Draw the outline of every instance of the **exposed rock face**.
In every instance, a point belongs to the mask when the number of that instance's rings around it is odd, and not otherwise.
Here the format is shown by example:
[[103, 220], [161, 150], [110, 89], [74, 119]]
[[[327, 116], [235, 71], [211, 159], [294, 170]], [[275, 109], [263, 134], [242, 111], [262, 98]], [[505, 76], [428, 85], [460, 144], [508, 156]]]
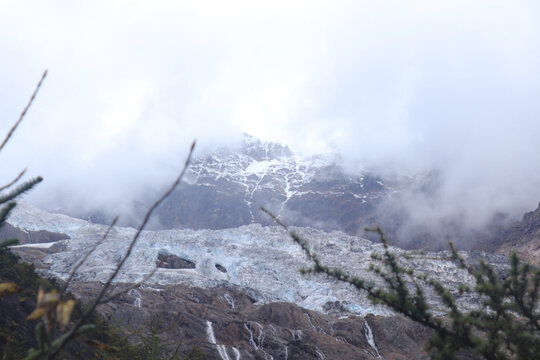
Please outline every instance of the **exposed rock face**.
[[224, 273], [228, 272], [227, 271], [227, 270], [223, 265], [219, 264], [215, 264], [216, 269]]
[[196, 264], [192, 261], [188, 259], [180, 257], [170, 253], [165, 250], [160, 250], [157, 255], [156, 265], [161, 268], [172, 269], [192, 269], [196, 268]]
[[65, 250], [65, 248], [62, 244], [58, 243], [56, 245], [48, 248], [36, 248], [28, 246], [14, 247], [11, 248], [10, 251], [17, 255], [23, 262], [32, 263], [37, 270], [48, 270], [50, 265], [43, 263], [43, 259], [47, 257], [49, 254], [53, 254], [57, 252]]
[[11, 251], [20, 257], [22, 261], [34, 264], [37, 269], [46, 269], [49, 267], [42, 263], [42, 259], [51, 254], [66, 250], [65, 243], [61, 240], [66, 240], [70, 238], [66, 234], [42, 230], [22, 230], [6, 222], [0, 229], [0, 240], [15, 238], [19, 240], [19, 245], [11, 247]]
[[526, 213], [521, 221], [515, 224], [507, 233], [499, 250], [499, 253], [508, 254], [515, 250], [519, 257], [535, 265], [540, 265], [540, 203], [539, 206], [536, 210]]
[[[183, 339], [185, 352], [201, 339], [206, 338], [201, 346], [210, 360], [243, 359], [286, 359], [290, 360], [329, 359], [428, 359], [422, 348], [431, 332], [418, 325], [399, 316], [385, 317], [376, 316], [339, 318], [307, 310], [290, 303], [273, 303], [265, 305], [256, 305], [240, 288], [231, 286], [209, 289], [194, 288], [181, 285], [145, 287], [135, 290], [112, 303], [104, 306], [101, 310], [107, 317], [128, 327], [144, 328], [153, 314], [159, 314], [164, 326], [172, 330], [165, 336], [172, 339]], [[98, 284], [92, 283], [76, 283], [71, 287], [75, 294], [84, 298], [95, 294]]]
[[46, 243], [55, 242], [61, 240], [68, 239], [70, 238], [66, 234], [47, 231], [43, 230], [31, 231], [24, 231], [7, 223], [0, 228], [0, 239], [6, 239], [15, 238], [19, 240], [19, 244], [27, 244]]

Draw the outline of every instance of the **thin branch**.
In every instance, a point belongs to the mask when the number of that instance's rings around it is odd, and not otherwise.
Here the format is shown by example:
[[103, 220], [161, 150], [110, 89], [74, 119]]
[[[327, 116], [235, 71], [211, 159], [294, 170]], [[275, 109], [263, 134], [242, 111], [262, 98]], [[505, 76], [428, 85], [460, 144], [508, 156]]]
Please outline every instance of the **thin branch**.
[[30, 190], [37, 184], [43, 180], [43, 178], [38, 176], [38, 177], [32, 179], [23, 183], [16, 188], [12, 190], [8, 193], [0, 196], [0, 204], [2, 204], [12, 200], [16, 198], [20, 195]]
[[154, 269], [141, 280], [125, 289], [118, 292], [106, 298], [99, 301], [98, 305], [104, 304], [109, 302], [124, 294], [128, 293], [130, 291], [140, 287], [140, 286], [146, 282], [155, 274], [158, 269], [157, 265]]
[[[108, 288], [119, 272], [130, 255], [132, 250], [141, 234], [148, 222], [153, 212], [175, 189], [182, 179], [189, 165], [195, 145], [195, 140], [191, 146], [190, 151], [187, 158], [183, 168], [181, 172], [176, 180], [169, 189], [162, 197], [157, 200], [147, 212], [135, 235], [133, 237], [126, 253], [105, 285], [104, 290]], [[100, 298], [103, 297], [105, 291], [100, 292]]]
[[68, 287], [72, 279], [76, 272], [86, 261], [92, 253], [96, 250], [98, 246], [104, 242], [104, 241], [108, 236], [111, 230], [115, 225], [118, 220], [118, 216], [113, 219], [113, 220], [110, 226], [109, 226], [104, 234], [100, 240], [96, 242], [92, 248], [86, 254], [75, 266], [72, 270], [60, 292], [60, 294], [63, 294], [64, 292]]
[[16, 178], [11, 181], [11, 182], [1, 187], [0, 186], [0, 191], [7, 189], [13, 185], [18, 182], [25, 173], [28, 170], [26, 169], [25, 169], [19, 173]]
[[9, 131], [5, 138], [0, 146], [0, 151], [1, 151], [9, 140], [12, 135], [19, 125], [25, 116], [27, 112], [34, 100], [47, 74], [47, 70], [45, 70], [32, 95], [28, 103], [19, 117], [19, 118]]
[[15, 201], [11, 201], [1, 208], [0, 209], [0, 226], [2, 226], [6, 220], [9, 215], [10, 212], [15, 208], [16, 204], [16, 202]]
[[79, 320], [64, 336], [58, 346], [53, 349], [51, 349], [47, 355], [47, 359], [51, 359], [72, 339], [78, 334], [78, 331], [94, 311], [96, 307], [100, 304], [101, 300], [124, 264], [131, 254], [131, 252], [137, 241], [141, 233], [147, 224], [153, 212], [174, 190], [181, 181], [191, 161], [196, 142], [194, 141], [191, 146], [186, 160], [184, 166], [176, 180], [164, 195], [155, 202], [147, 212], [144, 219], [140, 225], [130, 244], [126, 253], [118, 265], [113, 273], [103, 287], [98, 295], [91, 304], [87, 311], [83, 314]]

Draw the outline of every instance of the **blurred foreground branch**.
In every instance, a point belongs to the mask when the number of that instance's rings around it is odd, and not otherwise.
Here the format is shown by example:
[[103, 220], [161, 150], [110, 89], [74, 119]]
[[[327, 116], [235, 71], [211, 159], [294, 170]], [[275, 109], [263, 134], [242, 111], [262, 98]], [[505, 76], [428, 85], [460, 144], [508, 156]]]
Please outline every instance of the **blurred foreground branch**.
[[0, 146], [0, 151], [3, 149], [13, 134], [24, 118], [28, 110], [32, 104], [44, 80], [47, 75], [48, 70], [45, 70], [35, 89], [28, 102], [22, 113], [20, 114], [19, 118], [8, 132], [1, 145]]
[[[195, 146], [195, 140], [191, 146], [188, 155], [181, 171], [176, 179], [170, 187], [149, 209], [146, 213], [144, 218], [130, 242], [128, 248], [113, 272], [105, 283], [98, 295], [94, 299], [90, 301], [90, 304], [84, 313], [72, 328], [60, 336], [45, 348], [41, 349], [37, 349], [33, 352], [37, 357], [28, 356], [26, 360], [33, 360], [44, 354], [46, 359], [51, 359], [58, 354], [61, 349], [75, 337], [83, 333], [89, 329], [85, 324], [98, 305], [106, 303], [110, 301], [122, 293], [115, 294], [105, 299], [104, 298], [111, 285], [128, 259], [140, 236], [155, 209], [170, 195], [181, 181], [190, 163]], [[72, 272], [74, 274], [77, 269], [85, 262], [101, 242], [105, 241], [110, 229], [114, 226], [116, 219], [107, 230], [105, 235], [84, 257], [76, 266]], [[155, 273], [155, 268], [149, 276], [145, 277], [143, 282], [139, 282], [134, 286], [130, 287], [130, 290], [135, 288], [147, 280]], [[71, 274], [69, 280], [73, 277]]]
[[[148, 209], [136, 232], [132, 238], [124, 255], [95, 298], [91, 300], [82, 314], [75, 322], [70, 319], [76, 305], [76, 300], [66, 293], [75, 274], [94, 252], [100, 244], [106, 241], [111, 229], [115, 226], [117, 219], [116, 217], [103, 236], [81, 259], [73, 268], [63, 286], [46, 292], [43, 288], [39, 288], [35, 309], [26, 319], [31, 320], [38, 320], [35, 330], [37, 347], [29, 350], [25, 360], [52, 359], [76, 337], [94, 329], [96, 325], [88, 323], [98, 305], [106, 303], [123, 294], [123, 291], [107, 296], [112, 283], [116, 278], [127, 260], [156, 208], [171, 194], [181, 181], [191, 161], [195, 145], [195, 140], [191, 146], [189, 152], [181, 170], [176, 179], [163, 195]], [[7, 218], [16, 205], [15, 199], [27, 192], [42, 180], [41, 176], [19, 184], [19, 182], [25, 173], [25, 169], [6, 185], [0, 186], [0, 227], [4, 225]], [[45, 70], [26, 106], [16, 122], [10, 129], [0, 145], [0, 151], [4, 148], [25, 117], [37, 94], [47, 74]], [[0, 284], [0, 298], [14, 294], [22, 291], [16, 283], [9, 282]], [[90, 339], [89, 344], [99, 349], [113, 351], [115, 348]], [[10, 239], [0, 242], [0, 251], [4, 251], [8, 247], [17, 243], [17, 239]], [[128, 291], [139, 286], [156, 272], [157, 267], [139, 282], [130, 287]], [[4, 353], [4, 358], [8, 354]]]
[[[299, 245], [312, 265], [309, 269], [300, 269], [302, 273], [323, 274], [331, 278], [351, 285], [359, 291], [365, 291], [372, 302], [376, 304], [382, 304], [414, 321], [432, 329], [435, 333], [428, 342], [426, 348], [433, 359], [455, 359], [467, 352], [488, 360], [517, 359], [521, 360], [540, 359], [540, 313], [539, 306], [540, 270], [520, 261], [514, 252], [510, 257], [510, 275], [502, 280], [492, 267], [481, 260], [477, 266], [468, 265], [450, 242], [450, 247], [453, 260], [457, 262], [458, 266], [474, 277], [475, 285], [473, 289], [463, 285], [459, 289], [461, 293], [468, 292], [477, 296], [481, 301], [481, 308], [467, 312], [458, 306], [455, 297], [442, 283], [425, 275], [416, 275], [413, 269], [407, 269], [400, 266], [397, 258], [391, 251], [383, 231], [378, 227], [365, 230], [377, 233], [384, 248], [383, 256], [373, 254], [372, 259], [383, 266], [371, 266], [370, 269], [382, 279], [385, 287], [378, 287], [374, 284], [349, 273], [344, 269], [331, 267], [323, 263], [318, 255], [311, 250], [308, 242], [291, 229], [265, 208], [260, 208], [285, 229], [294, 242]], [[433, 290], [447, 310], [445, 317], [435, 316], [424, 294], [428, 287]]]

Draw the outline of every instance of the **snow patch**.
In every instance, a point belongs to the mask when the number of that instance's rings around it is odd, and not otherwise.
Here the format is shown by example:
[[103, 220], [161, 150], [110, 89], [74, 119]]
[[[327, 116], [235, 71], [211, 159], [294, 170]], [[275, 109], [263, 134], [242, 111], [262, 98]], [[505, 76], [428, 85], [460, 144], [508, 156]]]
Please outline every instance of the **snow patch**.
[[138, 308], [141, 308], [142, 304], [142, 300], [141, 295], [136, 289], [133, 289], [128, 292], [128, 295], [135, 297], [134, 303], [133, 305]]
[[226, 293], [225, 292], [224, 297], [225, 299], [231, 308], [233, 309], [235, 308], [235, 304], [234, 299], [233, 297]]
[[248, 332], [250, 336], [249, 341], [250, 347], [251, 345], [253, 349], [257, 350], [259, 349], [256, 343], [255, 344], [253, 333], [251, 329], [251, 322], [249, 328], [244, 322], [244, 326]]
[[248, 174], [264, 174], [268, 172], [271, 168], [280, 164], [280, 161], [276, 159], [272, 160], [268, 160], [258, 161], [254, 160], [244, 171]]
[[47, 243], [37, 243], [29, 244], [31, 243], [25, 244], [12, 246], [9, 248], [21, 248], [25, 247], [38, 248], [49, 248], [58, 242], [49, 242]]
[[238, 349], [234, 347], [232, 347], [232, 349], [235, 355], [235, 360], [239, 360], [241, 359], [241, 355]]
[[226, 346], [217, 344], [215, 336], [213, 331], [212, 322], [208, 321], [206, 321], [207, 327], [207, 336], [210, 343], [216, 345], [217, 350], [222, 360], [231, 360], [226, 351]]
[[380, 358], [381, 358], [381, 356], [375, 343], [372, 331], [369, 325], [367, 320], [365, 320], [364, 327], [364, 334], [368, 343], [375, 351], [377, 356], [375, 357]]

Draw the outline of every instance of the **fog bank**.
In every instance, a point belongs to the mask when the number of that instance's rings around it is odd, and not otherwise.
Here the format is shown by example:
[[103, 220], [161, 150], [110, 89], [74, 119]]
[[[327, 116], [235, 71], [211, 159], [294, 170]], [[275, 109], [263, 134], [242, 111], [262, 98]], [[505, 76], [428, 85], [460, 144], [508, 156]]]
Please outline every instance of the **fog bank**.
[[30, 175], [42, 175], [46, 180], [27, 199], [49, 208], [66, 205], [126, 212], [134, 200], [171, 181], [181, 166], [192, 138], [198, 138], [200, 154], [219, 146], [238, 144], [244, 131], [264, 139], [286, 143], [297, 153], [341, 152], [350, 171], [369, 170], [383, 173], [417, 174], [437, 171], [439, 180], [437, 192], [430, 198], [405, 193], [406, 207], [412, 221], [435, 223], [449, 216], [461, 216], [470, 227], [482, 226], [498, 211], [515, 218], [535, 208], [540, 199], [540, 5], [535, 1], [380, 1], [345, 1], [331, 4], [315, 1], [256, 3], [245, 1], [222, 2], [202, 1], [192, 4], [163, 1], [152, 2], [100, 1], [84, 4], [65, 2], [21, 2], [9, 0], [0, 4], [0, 132], [6, 132], [22, 110], [42, 71], [47, 67], [50, 73], [31, 112], [1, 156], [3, 183], [28, 166]]

